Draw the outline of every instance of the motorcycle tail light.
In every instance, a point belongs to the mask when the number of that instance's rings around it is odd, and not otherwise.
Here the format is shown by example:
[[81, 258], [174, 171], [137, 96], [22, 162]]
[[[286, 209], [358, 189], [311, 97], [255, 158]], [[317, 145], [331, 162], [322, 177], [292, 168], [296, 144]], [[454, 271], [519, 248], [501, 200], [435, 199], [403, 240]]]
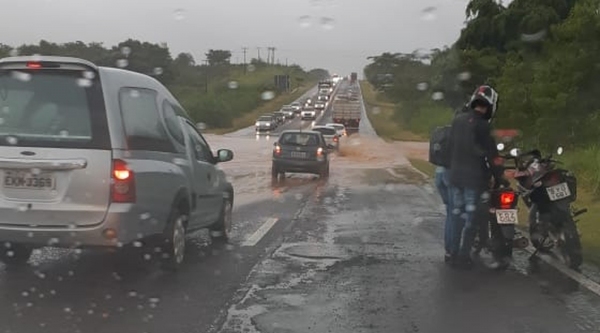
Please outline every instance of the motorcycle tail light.
[[552, 186], [557, 185], [560, 181], [560, 176], [558, 173], [554, 172], [550, 174], [549, 174], [546, 180], [545, 181], [545, 186]]
[[502, 192], [500, 195], [500, 205], [502, 209], [507, 209], [511, 207], [515, 201], [515, 193], [513, 192]]

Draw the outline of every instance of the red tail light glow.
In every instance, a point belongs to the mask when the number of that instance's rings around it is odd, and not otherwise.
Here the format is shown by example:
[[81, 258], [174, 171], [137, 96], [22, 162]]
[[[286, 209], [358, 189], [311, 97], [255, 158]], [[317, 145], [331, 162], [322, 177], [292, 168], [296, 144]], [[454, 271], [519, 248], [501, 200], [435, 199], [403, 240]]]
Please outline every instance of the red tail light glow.
[[275, 146], [274, 151], [274, 152], [276, 155], [280, 155], [281, 153], [281, 147], [279, 146]]
[[323, 148], [319, 147], [317, 150], [317, 156], [322, 156], [323, 154]]
[[339, 140], [337, 136], [336, 135], [333, 139], [334, 142], [338, 142], [338, 140]]
[[28, 62], [26, 66], [28, 67], [26, 68], [33, 69], [38, 69], [42, 68], [42, 65], [40, 63], [36, 62]]
[[505, 209], [511, 207], [515, 200], [515, 193], [513, 192], [502, 192], [500, 195], [500, 204], [501, 208]]
[[130, 170], [126, 162], [122, 160], [117, 159], [113, 160], [112, 175], [112, 186], [111, 190], [112, 202], [123, 203], [130, 203], [135, 202], [136, 198], [135, 179], [133, 171]]

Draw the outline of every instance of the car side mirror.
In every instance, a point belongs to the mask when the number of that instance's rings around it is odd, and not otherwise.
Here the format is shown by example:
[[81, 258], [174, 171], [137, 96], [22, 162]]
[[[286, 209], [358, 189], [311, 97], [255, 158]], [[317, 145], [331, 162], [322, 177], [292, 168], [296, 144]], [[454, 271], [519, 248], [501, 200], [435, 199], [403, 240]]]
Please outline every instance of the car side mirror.
[[230, 161], [232, 160], [234, 155], [232, 150], [227, 149], [221, 149], [217, 151], [217, 162], [220, 163]]

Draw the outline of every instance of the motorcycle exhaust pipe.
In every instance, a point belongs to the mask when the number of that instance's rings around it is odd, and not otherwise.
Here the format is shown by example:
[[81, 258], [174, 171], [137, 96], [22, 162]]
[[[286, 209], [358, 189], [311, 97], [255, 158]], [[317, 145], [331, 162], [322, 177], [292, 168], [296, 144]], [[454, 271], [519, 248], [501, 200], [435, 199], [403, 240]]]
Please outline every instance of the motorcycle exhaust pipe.
[[522, 237], [515, 238], [513, 241], [513, 247], [516, 248], [523, 249], [529, 246], [529, 241], [526, 237], [520, 236]]

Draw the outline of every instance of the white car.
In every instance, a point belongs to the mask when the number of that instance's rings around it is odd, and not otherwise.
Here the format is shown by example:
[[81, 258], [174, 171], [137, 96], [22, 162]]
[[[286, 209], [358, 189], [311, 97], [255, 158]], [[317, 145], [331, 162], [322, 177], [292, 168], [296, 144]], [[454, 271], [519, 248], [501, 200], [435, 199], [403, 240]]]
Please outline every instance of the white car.
[[328, 123], [324, 126], [334, 128], [338, 134], [338, 135], [342, 136], [346, 136], [347, 135], [345, 127], [343, 124], [335, 123]]
[[316, 110], [313, 108], [304, 108], [301, 112], [301, 120], [316, 120]]

